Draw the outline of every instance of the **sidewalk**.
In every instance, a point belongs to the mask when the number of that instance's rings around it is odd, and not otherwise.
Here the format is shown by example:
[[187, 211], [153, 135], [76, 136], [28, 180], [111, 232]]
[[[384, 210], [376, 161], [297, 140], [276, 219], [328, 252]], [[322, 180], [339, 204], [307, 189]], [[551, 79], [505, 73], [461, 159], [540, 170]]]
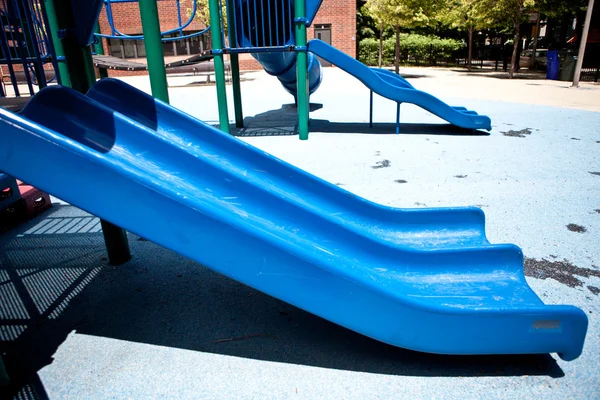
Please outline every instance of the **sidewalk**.
[[508, 73], [490, 70], [475, 70], [469, 74], [466, 69], [446, 68], [402, 68], [400, 72], [404, 77], [417, 76], [424, 78], [416, 80], [414, 84], [420, 89], [435, 95], [447, 94], [457, 97], [503, 101], [527, 104], [533, 104], [572, 108], [593, 111], [600, 111], [600, 83], [586, 82], [580, 82], [580, 88], [572, 88], [572, 82], [546, 80], [543, 73], [531, 73], [526, 70], [515, 74], [513, 79], [508, 79]]

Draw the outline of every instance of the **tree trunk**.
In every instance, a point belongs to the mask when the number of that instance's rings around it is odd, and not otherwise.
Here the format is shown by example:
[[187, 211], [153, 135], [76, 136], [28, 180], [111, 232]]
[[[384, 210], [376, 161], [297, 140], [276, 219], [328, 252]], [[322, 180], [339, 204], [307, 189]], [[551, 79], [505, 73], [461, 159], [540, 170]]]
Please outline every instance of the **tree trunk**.
[[382, 62], [383, 42], [383, 27], [384, 29], [383, 23], [380, 24], [379, 41], [379, 52], [378, 67], [381, 68], [382, 68]]
[[515, 16], [515, 20], [513, 21], [514, 25], [515, 33], [514, 39], [512, 56], [511, 63], [511, 67], [509, 73], [509, 78], [513, 78], [514, 73], [516, 70], [517, 63], [519, 62], [518, 48], [519, 46], [520, 35], [521, 9], [519, 8]]
[[531, 67], [529, 67], [533, 70], [536, 70], [536, 56], [537, 44], [539, 35], [540, 27], [540, 22], [541, 14], [538, 12], [537, 14], [535, 32], [535, 36], [533, 39], [532, 48]]
[[396, 26], [396, 34], [395, 55], [395, 73], [399, 75], [399, 71], [400, 51], [400, 26]]
[[469, 28], [468, 32], [469, 36], [468, 51], [468, 57], [467, 62], [468, 72], [472, 72], [472, 56], [473, 36], [473, 28]]

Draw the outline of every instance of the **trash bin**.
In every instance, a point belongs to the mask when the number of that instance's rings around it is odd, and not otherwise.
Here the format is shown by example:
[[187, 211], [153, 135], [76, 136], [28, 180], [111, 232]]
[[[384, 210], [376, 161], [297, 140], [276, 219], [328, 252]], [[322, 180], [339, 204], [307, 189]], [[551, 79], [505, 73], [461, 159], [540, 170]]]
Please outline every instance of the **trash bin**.
[[548, 66], [547, 67], [546, 79], [553, 80], [557, 80], [559, 75], [559, 70], [560, 64], [557, 50], [549, 50], [547, 53]]
[[574, 74], [577, 60], [578, 52], [574, 50], [569, 50], [564, 56], [561, 61], [561, 67], [559, 75], [559, 80], [564, 81], [572, 81], [574, 77]]

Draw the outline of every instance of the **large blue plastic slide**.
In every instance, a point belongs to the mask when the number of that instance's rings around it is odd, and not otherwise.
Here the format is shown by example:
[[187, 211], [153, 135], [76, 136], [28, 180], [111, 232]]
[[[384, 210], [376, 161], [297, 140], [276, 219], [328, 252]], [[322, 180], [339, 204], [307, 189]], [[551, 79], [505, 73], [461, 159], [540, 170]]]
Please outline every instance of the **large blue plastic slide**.
[[[47, 191], [102, 218], [178, 252], [232, 278], [355, 331], [393, 345], [421, 351], [449, 354], [557, 353], [565, 360], [573, 360], [581, 353], [587, 327], [587, 317], [580, 309], [570, 306], [544, 305], [524, 280], [521, 251], [514, 245], [489, 245], [483, 231], [483, 214], [477, 209], [400, 210], [373, 204], [273, 157], [124, 84], [104, 79], [91, 90], [88, 97], [62, 87], [46, 88], [36, 95], [19, 115], [0, 109], [0, 169]], [[119, 203], [112, 200], [118, 193]]]
[[456, 126], [467, 129], [482, 129], [491, 130], [491, 121], [489, 117], [483, 115], [479, 115], [474, 111], [467, 110], [463, 107], [451, 107], [437, 98], [425, 92], [417, 90], [403, 78], [386, 70], [374, 68], [370, 68], [337, 49], [320, 40], [314, 39], [308, 43], [308, 50], [312, 53], [333, 64], [360, 80], [363, 84], [379, 95], [400, 103], [413, 103]]

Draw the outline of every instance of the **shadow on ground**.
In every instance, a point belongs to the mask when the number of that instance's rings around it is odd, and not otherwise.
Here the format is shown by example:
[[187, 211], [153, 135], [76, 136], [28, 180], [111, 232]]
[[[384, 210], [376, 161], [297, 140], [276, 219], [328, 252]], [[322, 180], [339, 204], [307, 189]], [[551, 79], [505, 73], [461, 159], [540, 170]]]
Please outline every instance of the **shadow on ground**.
[[[207, 74], [203, 76], [198, 76], [198, 80], [193, 81], [180, 84], [174, 83], [169, 83], [169, 88], [183, 88], [201, 86], [215, 86], [216, 84], [215, 79], [213, 74]], [[240, 76], [240, 82], [245, 82], [252, 81], [255, 79], [250, 77]], [[226, 85], [231, 85], [232, 82], [230, 77], [226, 77]], [[185, 74], [183, 77], [187, 77]]]
[[[272, 110], [244, 119], [244, 128], [236, 128], [232, 125], [231, 130], [237, 137], [286, 136], [297, 135], [297, 112], [295, 104], [284, 104], [280, 109]], [[318, 119], [310, 119], [310, 132], [360, 134], [396, 134], [396, 123], [375, 123], [371, 128], [367, 122], [341, 123]], [[446, 135], [459, 136], [463, 135], [474, 136], [488, 136], [489, 132], [461, 128], [445, 123], [438, 124], [418, 123], [400, 123], [400, 133], [407, 134]], [[311, 111], [322, 109], [322, 104], [311, 103]]]
[[[408, 79], [433, 78], [432, 77], [432, 75], [420, 73], [410, 72], [406, 72], [407, 70], [405, 69], [406, 65], [400, 65], [400, 74], [403, 78]], [[393, 66], [384, 66], [381, 68], [389, 71], [395, 73], [395, 67]], [[369, 66], [372, 68], [377, 68], [377, 66]]]
[[565, 375], [551, 355], [491, 356], [449, 356], [421, 353], [386, 345], [329, 322], [216, 273], [157, 245], [129, 234], [134, 259], [119, 268], [107, 265], [101, 232], [95, 232], [98, 220], [90, 217], [90, 222], [75, 223], [65, 216], [72, 206], [54, 207], [46, 215], [0, 237], [0, 347], [12, 384], [0, 397], [6, 398], [27, 393], [30, 399], [48, 398], [36, 372], [53, 361], [53, 355], [71, 331], [109, 338], [246, 358], [343, 370], [407, 376], [493, 376], [544, 375], [556, 378]]
[[[342, 123], [332, 122], [325, 120], [316, 120], [312, 119], [310, 123], [311, 130], [315, 132], [334, 133], [363, 134], [395, 134], [396, 127], [395, 123], [374, 123], [371, 128], [368, 123]], [[463, 129], [450, 124], [405, 123], [400, 123], [400, 133], [413, 135], [417, 134], [428, 135], [475, 136], [490, 136], [488, 132], [477, 130]]]
[[489, 78], [504, 79], [538, 80], [545, 80], [546, 76], [545, 72], [539, 71], [532, 71], [527, 69], [523, 69], [513, 74], [513, 78], [510, 78], [509, 73], [500, 70], [496, 71], [493, 69], [473, 69], [470, 73], [464, 69], [452, 69], [451, 71], [460, 73], [466, 76], [477, 76]]

